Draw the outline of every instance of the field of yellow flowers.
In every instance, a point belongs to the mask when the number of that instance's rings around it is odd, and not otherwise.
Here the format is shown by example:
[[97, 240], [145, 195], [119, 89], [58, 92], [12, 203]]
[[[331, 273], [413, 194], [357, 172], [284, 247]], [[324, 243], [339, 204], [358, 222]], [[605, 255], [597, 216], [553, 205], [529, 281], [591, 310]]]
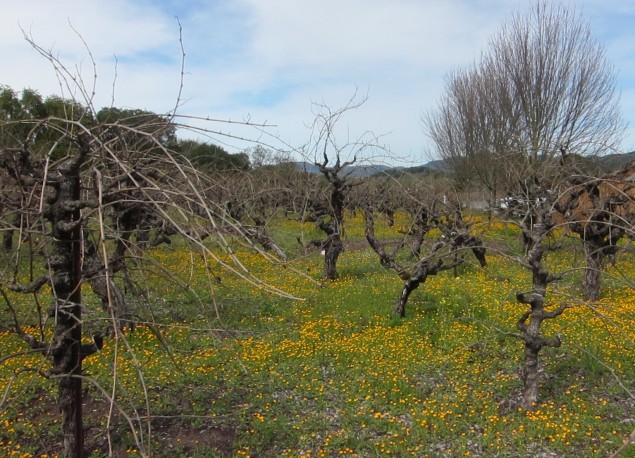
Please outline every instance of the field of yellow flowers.
[[[338, 281], [321, 283], [322, 261], [319, 252], [297, 250], [292, 261], [283, 266], [271, 264], [249, 250], [235, 251], [242, 265], [264, 282], [300, 299], [282, 298], [257, 285], [248, 285], [212, 262], [206, 264], [178, 243], [151, 253], [156, 265], [176, 273], [179, 281], [168, 279], [158, 270], [146, 272], [147, 301], [138, 305], [140, 320], [135, 329], [107, 342], [101, 352], [85, 360], [85, 423], [91, 456], [134, 456], [371, 457], [375, 456], [452, 457], [606, 457], [619, 448], [635, 426], [635, 294], [628, 275], [635, 271], [635, 257], [624, 253], [607, 272], [603, 299], [592, 305], [581, 303], [575, 274], [563, 281], [549, 297], [553, 305], [565, 300], [576, 306], [545, 326], [546, 334], [562, 333], [563, 346], [545, 350], [541, 401], [532, 412], [519, 409], [514, 405], [521, 386], [522, 342], [510, 336], [524, 308], [515, 301], [515, 292], [529, 288], [529, 275], [510, 259], [490, 252], [489, 266], [481, 270], [471, 258], [457, 270], [432, 277], [413, 294], [404, 320], [390, 316], [402, 283], [394, 273], [381, 267], [374, 253], [363, 245], [363, 221], [354, 217], [347, 222], [347, 249], [340, 258]], [[60, 419], [55, 403], [55, 382], [39, 376], [47, 363], [8, 332], [0, 333], [1, 456], [55, 456], [60, 449]], [[498, 244], [518, 242], [518, 234], [511, 226], [480, 224], [482, 236]], [[579, 248], [555, 253], [549, 261], [551, 269], [566, 269], [581, 262]], [[275, 231], [310, 239], [318, 236], [310, 225], [281, 220]], [[378, 236], [388, 239], [398, 235], [398, 228], [378, 227]], [[629, 446], [619, 456], [635, 458], [635, 446]]]

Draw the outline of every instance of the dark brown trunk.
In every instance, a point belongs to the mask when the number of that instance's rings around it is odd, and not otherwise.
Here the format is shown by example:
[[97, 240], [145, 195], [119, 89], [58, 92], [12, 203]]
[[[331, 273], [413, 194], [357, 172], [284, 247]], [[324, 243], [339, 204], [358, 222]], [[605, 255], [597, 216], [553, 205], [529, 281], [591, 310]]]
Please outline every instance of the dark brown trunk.
[[325, 278], [332, 280], [337, 278], [337, 261], [339, 256], [343, 250], [343, 245], [341, 240], [339, 234], [336, 233], [329, 237], [325, 246]]
[[530, 307], [518, 321], [516, 326], [524, 343], [525, 357], [522, 373], [523, 388], [522, 395], [522, 407], [529, 410], [534, 408], [539, 401], [538, 393], [540, 376], [539, 365], [539, 355], [543, 347], [547, 346], [554, 347], [560, 347], [560, 337], [545, 338], [541, 333], [542, 322], [546, 319], [553, 319], [563, 313], [567, 306], [563, 305], [551, 312], [545, 311], [545, 302], [548, 286], [557, 278], [550, 275], [544, 264], [543, 256], [550, 248], [543, 243], [554, 226], [547, 206], [537, 206], [535, 214], [527, 213], [523, 219], [523, 239], [526, 250], [525, 258], [532, 275], [532, 288], [530, 292], [524, 293], [520, 292], [515, 295], [520, 303], [526, 304]]
[[[326, 233], [327, 238], [324, 244], [324, 256], [325, 254], [324, 273], [326, 279], [333, 279], [337, 278], [337, 260], [344, 249], [342, 240], [343, 230], [343, 221], [344, 203], [346, 195], [350, 189], [350, 185], [346, 182], [346, 178], [339, 175], [345, 167], [355, 162], [347, 162], [341, 165], [339, 155], [337, 156], [336, 165], [332, 167], [328, 167], [328, 158], [325, 152], [323, 164], [318, 164], [321, 172], [329, 182], [331, 186], [331, 190], [329, 200], [329, 209], [324, 216], [318, 218], [316, 222], [318, 228]], [[329, 221], [325, 221], [327, 214]]]
[[477, 259], [481, 267], [483, 268], [487, 266], [486, 255], [486, 250], [481, 244], [480, 246], [476, 246], [472, 248], [472, 251], [474, 255]]
[[540, 349], [535, 347], [529, 343], [525, 343], [525, 358], [523, 370], [523, 384], [524, 384], [522, 396], [523, 407], [528, 410], [534, 408], [538, 401], [539, 373], [539, 361], [538, 357]]
[[[559, 335], [550, 338], [546, 338], [541, 335], [541, 324], [544, 319], [552, 319], [562, 314], [567, 307], [566, 305], [561, 306], [556, 310], [552, 312], [546, 312], [543, 307], [544, 301], [544, 296], [540, 297], [532, 294], [532, 298], [536, 300], [532, 306], [531, 311], [527, 312], [519, 322], [517, 326], [522, 333], [522, 336], [525, 343], [525, 359], [522, 371], [523, 388], [522, 397], [522, 407], [528, 410], [534, 409], [538, 401], [538, 393], [540, 377], [539, 355], [542, 349], [546, 346], [556, 348], [562, 344]], [[522, 294], [518, 299], [523, 299]]]
[[82, 414], [82, 384], [80, 376], [82, 371], [82, 358], [80, 349], [82, 332], [81, 321], [81, 261], [82, 257], [80, 199], [80, 167], [88, 150], [88, 145], [81, 145], [78, 154], [58, 166], [61, 178], [54, 186], [55, 191], [50, 200], [47, 215], [52, 224], [53, 245], [49, 263], [53, 271], [52, 286], [55, 297], [55, 302], [52, 311], [55, 321], [53, 340], [51, 348], [53, 363], [52, 373], [59, 377], [59, 405], [63, 416], [62, 429], [64, 456], [79, 458], [84, 457], [84, 438]]
[[539, 367], [539, 354], [543, 345], [543, 340], [541, 336], [541, 325], [544, 313], [544, 297], [545, 285], [535, 284], [535, 288], [534, 292], [531, 296], [531, 310], [529, 314], [529, 323], [524, 325], [523, 330], [525, 346], [525, 359], [522, 371], [523, 387], [523, 391], [522, 396], [524, 409], [530, 409], [534, 408], [538, 401]]
[[[81, 253], [80, 232], [78, 227], [69, 233], [69, 238], [64, 245], [70, 245], [71, 261], [68, 275], [71, 280], [70, 291], [64, 291], [56, 290], [59, 304], [59, 297], [65, 298], [64, 305], [69, 307], [67, 319], [59, 320], [55, 330], [57, 335], [68, 335], [63, 346], [60, 350], [59, 365], [56, 369], [62, 376], [59, 385], [60, 406], [63, 416], [62, 430], [64, 438], [64, 452], [66, 456], [79, 458], [84, 456], [84, 444], [82, 398], [82, 380], [78, 377], [82, 371], [82, 363], [80, 349], [82, 332], [81, 321]], [[73, 215], [77, 218], [72, 221], [79, 221], [79, 215]], [[77, 197], [79, 197], [79, 187], [77, 187]]]
[[456, 264], [454, 268], [453, 269], [453, 275], [456, 279], [459, 275], [458, 268], [458, 262], [459, 256], [457, 251], [454, 255], [454, 263]]
[[12, 250], [13, 246], [13, 234], [14, 230], [12, 229], [7, 229], [4, 234], [3, 237], [3, 249], [5, 252], [9, 252]]
[[409, 297], [416, 287], [409, 282], [405, 282], [400, 296], [395, 303], [394, 310], [394, 315], [402, 318], [406, 316], [406, 307]]
[[414, 236], [412, 240], [412, 244], [411, 253], [413, 258], [418, 260], [421, 256], [421, 249], [425, 235], [427, 235], [425, 233], [421, 231], [422, 232], [417, 232]]
[[412, 292], [418, 288], [421, 283], [425, 282], [428, 276], [424, 273], [419, 277], [414, 276], [404, 281], [404, 283], [401, 294], [395, 303], [394, 310], [394, 315], [402, 318], [406, 316], [406, 306], [410, 296]]
[[391, 209], [389, 209], [385, 212], [387, 216], [387, 223], [390, 228], [394, 227], [395, 221], [395, 211]]
[[[81, 374], [81, 362], [79, 362], [77, 367], [70, 369], [69, 374], [64, 376], [60, 379], [58, 388], [60, 408], [63, 415], [63, 420], [62, 427], [64, 456], [69, 457], [80, 458], [84, 456], [84, 440], [83, 423], [82, 400], [82, 386], [81, 379], [74, 376]], [[74, 344], [69, 356], [69, 361], [79, 361], [79, 346]]]
[[590, 301], [594, 301], [598, 300], [600, 296], [601, 274], [601, 268], [603, 257], [602, 247], [594, 239], [583, 240], [586, 260], [586, 268], [584, 272], [583, 283], [583, 291], [585, 300]]
[[19, 215], [14, 218], [13, 223], [11, 227], [5, 230], [3, 237], [3, 248], [5, 252], [10, 252], [13, 248], [13, 241], [15, 229], [16, 227], [20, 227], [21, 223], [21, 215]]
[[285, 253], [278, 245], [272, 237], [267, 234], [266, 227], [266, 222], [264, 218], [256, 216], [254, 219], [256, 226], [246, 226], [239, 222], [242, 233], [249, 239], [261, 245], [266, 251], [275, 253], [280, 259], [285, 261], [288, 259]]

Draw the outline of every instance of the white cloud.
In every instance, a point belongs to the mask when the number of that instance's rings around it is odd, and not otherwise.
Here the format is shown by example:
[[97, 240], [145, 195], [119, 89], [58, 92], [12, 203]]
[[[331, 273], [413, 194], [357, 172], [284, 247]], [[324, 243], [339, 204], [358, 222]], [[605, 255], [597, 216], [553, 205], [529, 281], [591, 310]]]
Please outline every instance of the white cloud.
[[[33, 39], [36, 44], [60, 59], [69, 71], [80, 76], [88, 87], [92, 86], [94, 73], [97, 73], [97, 102], [104, 105], [109, 104], [115, 73], [115, 55], [121, 62], [117, 69], [120, 86], [129, 85], [135, 78], [128, 63], [134, 62], [135, 72], [143, 70], [144, 58], [150, 56], [155, 71], [145, 71], [146, 82], [131, 83], [134, 91], [151, 86], [157, 75], [171, 62], [173, 67], [177, 70], [178, 52], [178, 28], [164, 17], [149, 10], [137, 6], [132, 2], [117, 0], [109, 2], [86, 2], [78, 0], [65, 0], [54, 2], [36, 0], [5, 7], [0, 22], [0, 51], [4, 60], [12, 63], [3, 74], [3, 83], [18, 89], [25, 87], [38, 88], [45, 96], [60, 91], [53, 67], [25, 42], [23, 32]], [[96, 70], [90, 60], [95, 59]], [[154, 74], [155, 78], [147, 77]]]
[[90, 46], [91, 51], [97, 56], [112, 55], [114, 49], [118, 49], [127, 54], [132, 54], [150, 49], [159, 49], [174, 40], [175, 34], [164, 17], [150, 9], [137, 6], [132, 2], [117, 0], [106, 2], [87, 2], [79, 0], [63, 0], [56, 2], [41, 0], [33, 0], [5, 8], [2, 20], [2, 31], [0, 36], [4, 42], [21, 43], [20, 28], [32, 35], [35, 40], [47, 47], [63, 50], [65, 53], [83, 55], [82, 45], [71, 28], [75, 28]]
[[[119, 58], [115, 104], [164, 112], [173, 108], [179, 87], [181, 53], [176, 15], [181, 20], [186, 57], [186, 68], [183, 112], [212, 117], [274, 122], [281, 138], [300, 145], [310, 135], [305, 125], [312, 120], [311, 101], [319, 101], [339, 108], [357, 89], [370, 97], [366, 104], [344, 120], [350, 128], [388, 134], [384, 139], [396, 153], [420, 157], [426, 143], [420, 124], [421, 112], [434, 107], [443, 87], [446, 72], [471, 63], [487, 45], [488, 38], [514, 8], [527, 6], [526, 0], [345, 0], [302, 1], [298, 0], [158, 1], [117, 0], [106, 2], [32, 0], [7, 4], [0, 19], [0, 57], [5, 63], [1, 82], [14, 88], [33, 87], [45, 95], [59, 92], [52, 68], [26, 44], [20, 26], [45, 48], [55, 50], [69, 67], [81, 66], [85, 82], [91, 82], [92, 66], [82, 43], [69, 26], [69, 20], [86, 41], [97, 63], [98, 82], [96, 106], [110, 105], [114, 73], [114, 54]], [[635, 120], [632, 58], [634, 49], [631, 27], [611, 27], [612, 22], [629, 23], [634, 12], [618, 1], [580, 0], [579, 12], [592, 15], [592, 22], [619, 72], [626, 117]]]

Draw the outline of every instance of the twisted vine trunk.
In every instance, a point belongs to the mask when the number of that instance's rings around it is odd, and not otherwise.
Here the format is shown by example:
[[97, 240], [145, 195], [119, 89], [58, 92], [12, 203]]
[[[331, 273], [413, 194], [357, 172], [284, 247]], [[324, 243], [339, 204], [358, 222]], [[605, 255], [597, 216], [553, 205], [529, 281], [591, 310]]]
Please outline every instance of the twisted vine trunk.
[[[520, 302], [530, 303], [531, 307], [530, 311], [523, 315], [518, 324], [518, 329], [522, 331], [522, 336], [525, 344], [524, 347], [525, 358], [522, 373], [523, 384], [522, 399], [523, 408], [531, 409], [537, 404], [539, 399], [538, 392], [540, 381], [540, 374], [539, 355], [544, 346], [559, 347], [561, 343], [558, 335], [552, 338], [546, 338], [541, 335], [541, 326], [544, 319], [553, 318], [558, 315], [546, 312], [544, 308], [544, 294], [545, 290], [538, 290], [541, 292], [535, 292], [528, 297], [522, 294], [517, 295]], [[529, 324], [526, 323], [529, 318]]]
[[541, 349], [531, 345], [527, 342], [525, 345], [525, 355], [523, 379], [523, 390], [522, 394], [523, 404], [525, 408], [531, 408], [536, 405], [538, 401], [539, 375], [539, 360], [538, 356]]
[[538, 205], [524, 216], [522, 225], [523, 233], [523, 239], [526, 249], [525, 261], [532, 274], [532, 290], [526, 293], [517, 292], [516, 297], [519, 303], [530, 305], [530, 309], [522, 315], [516, 326], [520, 333], [519, 337], [524, 341], [525, 358], [522, 373], [523, 388], [522, 395], [522, 407], [529, 410], [534, 408], [539, 399], [538, 392], [540, 380], [540, 373], [539, 354], [544, 347], [558, 347], [562, 344], [559, 335], [548, 338], [544, 337], [541, 332], [542, 323], [546, 319], [554, 319], [563, 313], [569, 306], [564, 304], [553, 311], [546, 311], [545, 306], [545, 300], [549, 284], [560, 278], [556, 275], [549, 274], [543, 259], [545, 253], [556, 248], [555, 246], [548, 246], [545, 242], [554, 226], [549, 207], [549, 205]]
[[539, 401], [538, 391], [540, 383], [540, 375], [539, 354], [543, 347], [547, 346], [555, 348], [560, 347], [561, 343], [560, 336], [557, 335], [551, 338], [545, 338], [540, 335], [540, 329], [542, 321], [546, 318], [553, 318], [563, 312], [559, 310], [557, 313], [545, 313], [544, 309], [532, 310], [530, 314], [531, 320], [523, 334], [525, 345], [525, 358], [522, 376], [523, 380], [522, 405], [526, 409], [533, 409]]
[[410, 279], [404, 282], [401, 294], [395, 303], [394, 308], [394, 315], [402, 318], [406, 316], [406, 306], [409, 298], [412, 292], [417, 289], [420, 284], [427, 278], [427, 276], [422, 280], [415, 278]]
[[[328, 158], [325, 152], [323, 164], [317, 163], [321, 172], [329, 182], [331, 186], [329, 201], [329, 209], [327, 215], [318, 218], [316, 223], [318, 228], [326, 234], [327, 238], [323, 245], [325, 258], [324, 266], [326, 279], [332, 280], [337, 278], [337, 262], [340, 255], [344, 250], [344, 246], [342, 238], [344, 228], [343, 219], [345, 199], [352, 185], [347, 182], [347, 177], [339, 175], [345, 168], [355, 163], [356, 159], [352, 161], [341, 164], [338, 152], [336, 163], [334, 167], [328, 167]], [[329, 220], [324, 219], [328, 214]]]
[[53, 272], [51, 284], [55, 299], [50, 313], [55, 320], [54, 334], [50, 349], [53, 366], [51, 373], [58, 378], [59, 405], [63, 416], [62, 428], [64, 456], [80, 458], [84, 456], [84, 439], [82, 405], [82, 382], [80, 377], [82, 370], [81, 338], [82, 332], [81, 299], [81, 264], [82, 252], [81, 235], [80, 168], [88, 152], [89, 145], [80, 141], [80, 147], [78, 153], [60, 164], [57, 169], [59, 175], [52, 180], [53, 191], [45, 211], [46, 218], [51, 222], [53, 241], [49, 263]]
[[344, 248], [339, 232], [336, 232], [331, 235], [329, 235], [324, 247], [325, 255], [325, 269], [324, 273], [325, 278], [331, 280], [336, 279], [338, 275], [337, 270], [337, 261]]
[[584, 239], [583, 243], [586, 261], [586, 267], [583, 278], [583, 287], [584, 299], [588, 301], [594, 301], [598, 300], [600, 296], [601, 280], [601, 267], [603, 259], [603, 245], [591, 237], [590, 239]]
[[344, 246], [341, 235], [343, 228], [343, 210], [344, 194], [338, 189], [332, 193], [331, 204], [333, 208], [330, 220], [326, 221], [324, 217], [319, 218], [317, 222], [317, 227], [327, 235], [327, 238], [323, 245], [325, 259], [324, 260], [324, 275], [326, 279], [333, 280], [337, 278], [337, 262], [340, 255], [344, 250]]

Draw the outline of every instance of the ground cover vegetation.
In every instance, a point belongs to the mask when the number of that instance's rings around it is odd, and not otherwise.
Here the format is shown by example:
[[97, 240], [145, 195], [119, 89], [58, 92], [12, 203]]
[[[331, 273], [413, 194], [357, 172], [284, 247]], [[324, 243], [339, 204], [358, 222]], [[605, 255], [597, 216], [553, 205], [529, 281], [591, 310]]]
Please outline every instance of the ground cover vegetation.
[[[563, 8], [538, 0], [527, 15], [514, 15], [474, 67], [449, 76], [446, 96], [423, 122], [450, 169], [442, 173], [392, 173], [363, 178], [352, 173], [354, 165], [387, 152], [380, 139], [367, 132], [355, 138], [338, 127], [341, 119], [364, 103], [355, 96], [340, 110], [317, 104], [308, 143], [278, 153], [261, 144], [235, 155], [214, 144], [177, 138], [178, 128], [208, 136], [229, 135], [213, 128], [187, 126], [176, 110], [161, 115], [141, 110], [93, 107], [93, 92], [53, 54], [27, 39], [53, 66], [72, 98], [42, 97], [35, 91], [0, 90], [0, 229], [2, 233], [0, 284], [0, 407], [3, 411], [0, 450], [8, 456], [528, 456], [629, 456], [634, 452], [635, 352], [633, 285], [633, 165], [609, 174], [593, 169], [587, 157], [615, 147], [623, 126], [615, 100], [612, 72], [585, 25]], [[312, 161], [316, 174], [298, 167], [290, 159], [292, 152]], [[476, 210], [475, 193], [487, 196], [486, 210]], [[244, 123], [266, 138], [266, 126]], [[498, 192], [506, 193], [505, 206], [498, 206]]]
[[[423, 290], [413, 292], [407, 318], [394, 317], [391, 308], [402, 281], [380, 265], [369, 247], [346, 251], [340, 262], [341, 276], [320, 287], [300, 276], [283, 278], [256, 254], [246, 250], [238, 254], [244, 264], [267, 281], [308, 299], [302, 302], [287, 301], [245, 286], [219, 265], [191, 264], [189, 250], [182, 246], [158, 247], [148, 254], [163, 266], [179, 269], [182, 283], [203, 275], [210, 267], [221, 279], [214, 294], [222, 324], [213, 310], [204, 311], [188, 290], [157, 272], [150, 276], [150, 293], [155, 299], [152, 323], [138, 323], [134, 332], [106, 343], [98, 355], [85, 359], [85, 376], [95, 381], [87, 389], [87, 445], [95, 457], [107, 452], [107, 434], [117, 453], [204, 456], [536, 456], [546, 452], [559, 456], [604, 456], [617, 449], [632, 428], [633, 390], [633, 321], [635, 306], [630, 289], [622, 281], [635, 262], [628, 253], [611, 269], [604, 297], [590, 306], [579, 304], [550, 326], [549, 332], [562, 334], [563, 346], [548, 349], [541, 372], [541, 401], [532, 409], [523, 409], [512, 400], [521, 389], [522, 350], [512, 336], [520, 310], [514, 293], [531, 285], [531, 275], [507, 257], [492, 253], [484, 270], [473, 260], [428, 279]], [[59, 425], [53, 386], [35, 372], [23, 369], [43, 367], [40, 355], [4, 360], [1, 379], [5, 389], [3, 451], [7, 456], [55, 455]], [[480, 224], [483, 236], [500, 244], [517, 244], [521, 231], [497, 224]], [[571, 240], [571, 249], [549, 259], [551, 268], [565, 270], [582, 260], [582, 250]], [[321, 277], [321, 255], [318, 250], [292, 261], [296, 268]], [[25, 348], [18, 338], [6, 332], [2, 334], [3, 354], [18, 353]], [[578, 277], [562, 282], [560, 294], [579, 297]], [[282, 219], [285, 230], [314, 230], [314, 224]], [[363, 234], [364, 222], [361, 215], [349, 218], [350, 234]], [[380, 219], [377, 232], [388, 240], [400, 234]], [[137, 425], [141, 449], [132, 435], [128, 421]], [[115, 394], [121, 412], [108, 401]], [[141, 426], [149, 415], [152, 420], [147, 430]]]

